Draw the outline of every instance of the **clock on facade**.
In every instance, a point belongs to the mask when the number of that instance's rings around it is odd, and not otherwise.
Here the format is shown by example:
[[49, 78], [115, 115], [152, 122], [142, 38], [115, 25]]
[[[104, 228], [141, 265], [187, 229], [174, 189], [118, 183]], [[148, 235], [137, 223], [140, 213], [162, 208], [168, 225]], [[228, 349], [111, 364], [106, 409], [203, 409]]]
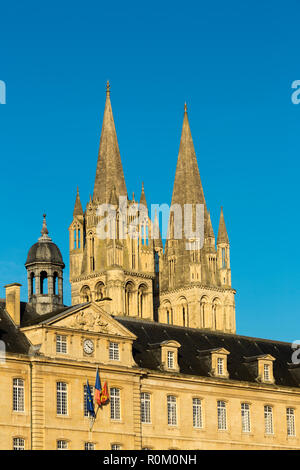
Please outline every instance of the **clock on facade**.
[[94, 350], [94, 345], [93, 341], [89, 339], [85, 339], [83, 343], [83, 349], [86, 354], [92, 354]]

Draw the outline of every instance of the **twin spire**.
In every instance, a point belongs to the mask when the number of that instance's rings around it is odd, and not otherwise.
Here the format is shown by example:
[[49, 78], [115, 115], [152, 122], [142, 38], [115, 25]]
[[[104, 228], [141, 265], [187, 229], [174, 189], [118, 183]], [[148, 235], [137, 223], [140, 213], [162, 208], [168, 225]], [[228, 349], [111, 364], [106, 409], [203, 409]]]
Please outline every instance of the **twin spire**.
[[[96, 173], [93, 197], [93, 201], [99, 204], [111, 202], [112, 197], [116, 201], [120, 195], [127, 196], [127, 192], [117, 137], [110, 99], [110, 85], [107, 81], [106, 92], [106, 98]], [[186, 204], [204, 204], [205, 236], [214, 237], [213, 229], [207, 208], [191, 132], [187, 112], [187, 105], [185, 102], [184, 107], [184, 116], [174, 184], [172, 198], [172, 204], [178, 204], [183, 207]], [[220, 221], [217, 241], [229, 243], [223, 213], [223, 209], [221, 209]], [[77, 192], [74, 211], [74, 215], [83, 215], [78, 188]], [[147, 207], [143, 183], [140, 202]]]

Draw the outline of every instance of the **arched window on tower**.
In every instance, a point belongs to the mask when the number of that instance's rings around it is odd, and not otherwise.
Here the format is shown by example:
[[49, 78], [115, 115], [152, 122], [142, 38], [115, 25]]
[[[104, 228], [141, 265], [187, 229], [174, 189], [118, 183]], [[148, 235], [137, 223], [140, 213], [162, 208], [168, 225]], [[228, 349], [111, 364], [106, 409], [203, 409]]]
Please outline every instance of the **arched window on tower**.
[[88, 286], [84, 286], [81, 290], [81, 302], [83, 303], [92, 301], [91, 300], [91, 292], [89, 287]]
[[54, 295], [58, 295], [58, 274], [56, 271], [53, 276], [53, 293]]
[[81, 247], [81, 232], [79, 228], [78, 229], [78, 239], [77, 246], [79, 250]]
[[105, 286], [103, 282], [101, 281], [96, 285], [95, 290], [95, 300], [100, 300], [104, 298], [105, 294]]
[[138, 316], [142, 318], [144, 313], [145, 307], [145, 294], [147, 287], [144, 285], [140, 285], [138, 289]]
[[132, 298], [133, 294], [133, 290], [134, 286], [132, 282], [128, 281], [125, 287], [125, 313], [126, 315], [130, 315], [131, 309]]
[[35, 279], [35, 275], [36, 274], [32, 273], [30, 275], [30, 294], [32, 295], [36, 293]]
[[47, 272], [43, 271], [40, 274], [40, 293], [43, 294], [48, 294], [48, 277]]

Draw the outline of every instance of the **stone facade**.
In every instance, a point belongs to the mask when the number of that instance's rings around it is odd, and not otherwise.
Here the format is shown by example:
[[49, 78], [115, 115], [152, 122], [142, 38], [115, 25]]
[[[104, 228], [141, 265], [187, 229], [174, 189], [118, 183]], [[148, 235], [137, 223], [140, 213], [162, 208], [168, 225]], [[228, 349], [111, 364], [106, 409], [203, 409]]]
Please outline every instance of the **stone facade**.
[[[172, 210], [169, 221], [169, 236], [164, 247], [160, 235], [157, 213], [152, 223], [149, 213], [143, 184], [139, 202], [128, 198], [111, 106], [108, 85], [93, 197], [83, 212], [78, 189], [70, 229], [70, 277], [72, 293], [72, 306], [63, 305], [62, 287], [64, 263], [59, 249], [49, 237], [45, 217], [41, 237], [29, 251], [25, 266], [28, 273], [28, 303], [20, 302], [20, 283], [6, 284], [6, 298], [0, 301], [0, 346], [5, 345], [5, 356], [0, 356], [0, 449], [88, 449], [214, 449], [300, 449], [300, 366], [292, 361], [293, 348], [287, 343], [236, 335], [234, 290], [231, 286], [230, 247], [222, 208], [216, 242], [204, 195], [185, 106], [183, 125], [171, 205], [182, 208], [188, 203], [192, 209], [192, 225], [197, 204], [202, 204], [204, 225], [203, 241], [197, 237], [177, 236]], [[94, 385], [98, 368], [102, 385], [107, 382], [110, 401], [98, 409], [93, 427], [86, 408], [86, 384]], [[127, 209], [126, 222], [130, 226], [137, 207], [142, 216], [134, 228], [136, 236], [120, 236], [124, 221], [120, 205], [120, 195]], [[99, 224], [107, 217], [97, 211], [101, 204], [110, 204], [118, 215], [115, 219], [108, 217], [106, 227], [112, 237], [99, 238]]]
[[[217, 245], [205, 200], [188, 119], [186, 105], [185, 110], [170, 213], [168, 241], [163, 249], [157, 218], [152, 222], [149, 216], [145, 193], [143, 184], [139, 203], [128, 198], [110, 100], [110, 90], [108, 85], [93, 197], [83, 212], [78, 189], [73, 214], [73, 220], [69, 228], [70, 236], [70, 278], [72, 289], [72, 303], [76, 304], [88, 300], [96, 300], [102, 296], [114, 298], [111, 313], [147, 319], [154, 319], [166, 323], [230, 332], [235, 332], [235, 317], [234, 290], [231, 286], [230, 247], [222, 209], [221, 212]], [[190, 204], [192, 212], [198, 203], [204, 207], [204, 234], [203, 245], [196, 239], [187, 239], [184, 230], [186, 219], [185, 208]], [[126, 209], [126, 223], [129, 228], [134, 213], [140, 215], [138, 224], [135, 228], [135, 239], [130, 232], [122, 239], [122, 222], [119, 197], [124, 197]], [[106, 213], [99, 214], [99, 208], [104, 204], [111, 204], [115, 209], [116, 221], [113, 227]], [[114, 234], [114, 238], [99, 239], [97, 227], [107, 219], [106, 231]], [[182, 214], [180, 234], [176, 233], [178, 224], [174, 226], [174, 210], [177, 206]], [[191, 215], [191, 225], [195, 223], [196, 215]], [[187, 243], [191, 245], [189, 251], [186, 248]], [[141, 215], [141, 206], [145, 209]]]

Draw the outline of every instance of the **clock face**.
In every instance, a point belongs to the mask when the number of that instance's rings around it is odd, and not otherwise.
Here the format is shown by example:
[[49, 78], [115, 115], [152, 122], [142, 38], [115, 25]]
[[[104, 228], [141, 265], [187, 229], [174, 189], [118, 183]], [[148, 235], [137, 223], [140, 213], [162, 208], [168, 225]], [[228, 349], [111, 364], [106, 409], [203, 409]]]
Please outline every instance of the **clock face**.
[[85, 353], [88, 354], [92, 354], [94, 350], [94, 344], [92, 340], [88, 339], [86, 339], [85, 341], [84, 339], [83, 348]]

